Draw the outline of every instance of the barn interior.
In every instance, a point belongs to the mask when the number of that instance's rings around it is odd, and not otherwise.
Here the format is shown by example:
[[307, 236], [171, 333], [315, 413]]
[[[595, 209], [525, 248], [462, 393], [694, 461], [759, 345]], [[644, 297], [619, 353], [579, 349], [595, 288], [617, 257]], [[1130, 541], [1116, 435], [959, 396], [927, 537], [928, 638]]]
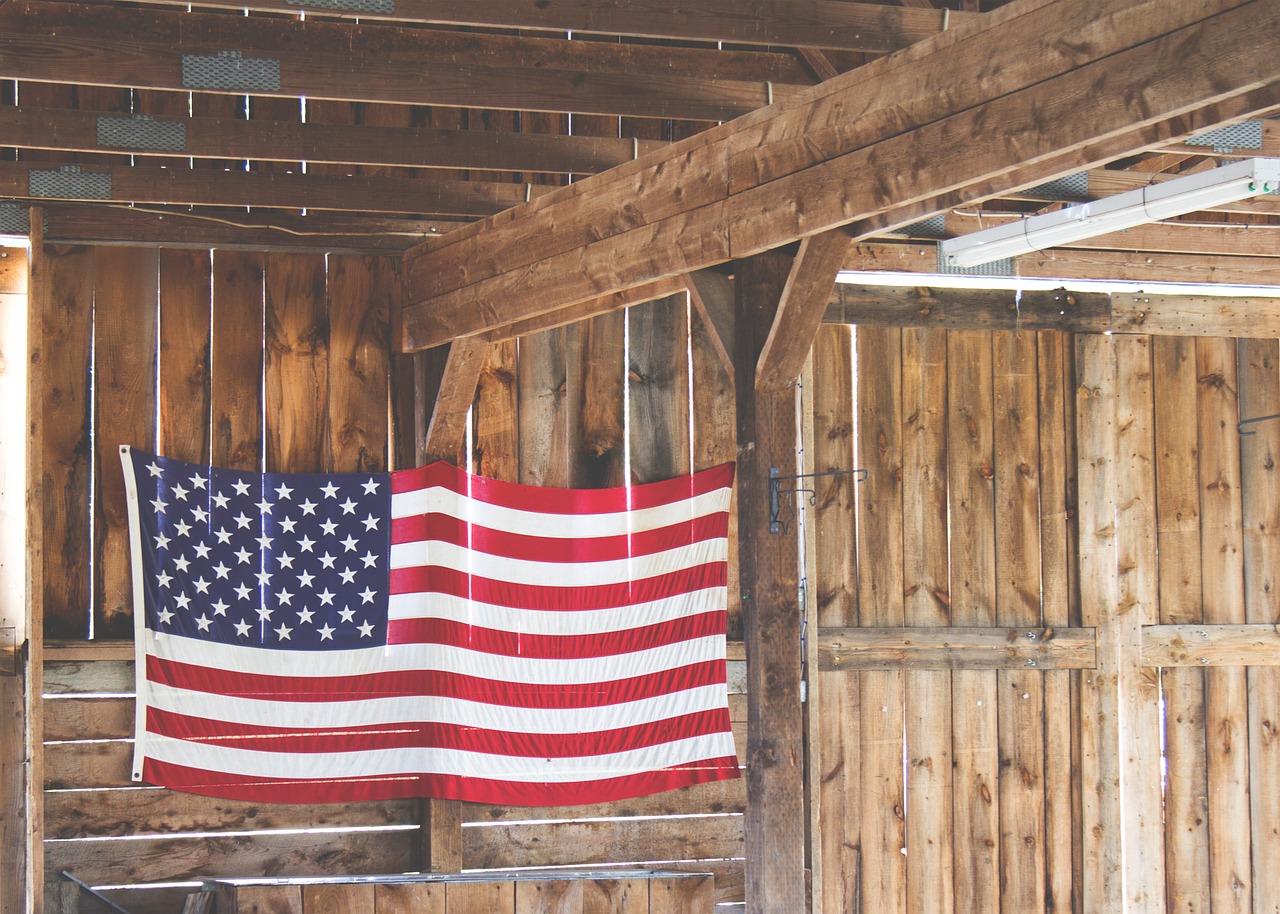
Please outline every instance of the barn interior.
[[[1245, 194], [962, 267], [945, 256], [952, 239], [1106, 201], [1280, 157], [1280, 1], [1268, 0], [560, 0], [492, 4], [451, 0], [0, 0], [0, 356], [0, 914], [181, 911], [205, 879], [464, 872], [499, 886], [448, 911], [988, 912], [1280, 912], [1280, 421], [1280, 298], [1280, 188], [1260, 178]], [[278, 472], [375, 471], [447, 460], [494, 479], [577, 488], [633, 485], [737, 461], [728, 589], [730, 711], [744, 777], [616, 803], [538, 808], [429, 800], [277, 806], [183, 794], [132, 782], [134, 618], [124, 494], [116, 453], [123, 443], [197, 463]], [[254, 910], [371, 914], [372, 906], [317, 889]], [[637, 868], [711, 874], [662, 891], [628, 887]], [[501, 880], [549, 871], [587, 874], [573, 882]], [[425, 897], [376, 907], [446, 912]]]

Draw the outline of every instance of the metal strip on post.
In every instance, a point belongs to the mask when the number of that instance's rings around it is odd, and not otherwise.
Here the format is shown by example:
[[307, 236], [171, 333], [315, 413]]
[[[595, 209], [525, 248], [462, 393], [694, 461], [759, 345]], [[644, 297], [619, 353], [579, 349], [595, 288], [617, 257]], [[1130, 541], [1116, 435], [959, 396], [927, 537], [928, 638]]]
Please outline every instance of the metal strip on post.
[[94, 200], [107, 200], [111, 198], [112, 179], [110, 172], [83, 172], [76, 166], [66, 166], [56, 170], [31, 169], [29, 173], [28, 188], [28, 195], [32, 197], [59, 199]]
[[139, 149], [159, 151], [182, 152], [186, 150], [186, 124], [178, 120], [158, 119], [144, 115], [124, 116], [104, 116], [97, 118], [96, 139], [100, 147], [122, 149]]
[[182, 59], [182, 84], [184, 88], [241, 91], [278, 92], [280, 88], [280, 63], [278, 59], [244, 57], [240, 51], [222, 51], [215, 55], [183, 54]]

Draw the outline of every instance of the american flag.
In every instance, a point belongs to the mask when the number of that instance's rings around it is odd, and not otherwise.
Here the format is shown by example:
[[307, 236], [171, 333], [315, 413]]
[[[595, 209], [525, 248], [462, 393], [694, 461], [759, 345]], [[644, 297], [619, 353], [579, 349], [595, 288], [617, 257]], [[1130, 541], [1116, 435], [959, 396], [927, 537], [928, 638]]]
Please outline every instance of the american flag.
[[426, 796], [515, 805], [567, 805], [627, 798], [739, 774], [727, 708], [725, 649], [727, 523], [732, 465], [660, 483], [607, 490], [549, 489], [492, 481], [443, 463], [389, 474], [259, 474], [186, 463], [122, 447], [128, 497], [134, 580], [138, 691], [134, 779], [211, 796], [281, 802], [322, 802]]

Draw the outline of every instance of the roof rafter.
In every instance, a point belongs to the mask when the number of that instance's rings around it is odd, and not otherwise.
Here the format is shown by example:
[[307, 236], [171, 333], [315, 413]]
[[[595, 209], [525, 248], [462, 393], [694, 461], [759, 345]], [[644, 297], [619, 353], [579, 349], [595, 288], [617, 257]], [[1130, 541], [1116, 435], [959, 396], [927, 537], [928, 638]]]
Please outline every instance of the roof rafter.
[[[1145, 0], [1021, 3], [814, 87], [795, 99], [757, 112], [423, 246], [405, 262], [408, 288], [404, 343], [410, 350], [480, 332], [675, 273], [685, 273], [904, 207], [940, 212], [937, 201], [953, 194], [979, 199], [1024, 187], [1140, 149], [1200, 108], [1256, 93], [1265, 97], [1280, 80], [1280, 12], [1270, 3], [1220, 0], [1215, 4]], [[955, 73], [976, 74], [957, 83]]]

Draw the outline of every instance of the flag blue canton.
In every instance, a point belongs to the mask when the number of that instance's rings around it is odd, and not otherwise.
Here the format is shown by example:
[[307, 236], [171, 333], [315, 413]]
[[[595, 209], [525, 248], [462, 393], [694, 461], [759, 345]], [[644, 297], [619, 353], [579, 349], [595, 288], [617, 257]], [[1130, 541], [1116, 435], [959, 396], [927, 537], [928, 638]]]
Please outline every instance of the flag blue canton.
[[259, 474], [195, 465], [133, 451], [132, 460], [137, 499], [146, 625], [151, 631], [228, 644], [288, 650], [340, 650], [386, 644], [391, 487], [387, 474]]

